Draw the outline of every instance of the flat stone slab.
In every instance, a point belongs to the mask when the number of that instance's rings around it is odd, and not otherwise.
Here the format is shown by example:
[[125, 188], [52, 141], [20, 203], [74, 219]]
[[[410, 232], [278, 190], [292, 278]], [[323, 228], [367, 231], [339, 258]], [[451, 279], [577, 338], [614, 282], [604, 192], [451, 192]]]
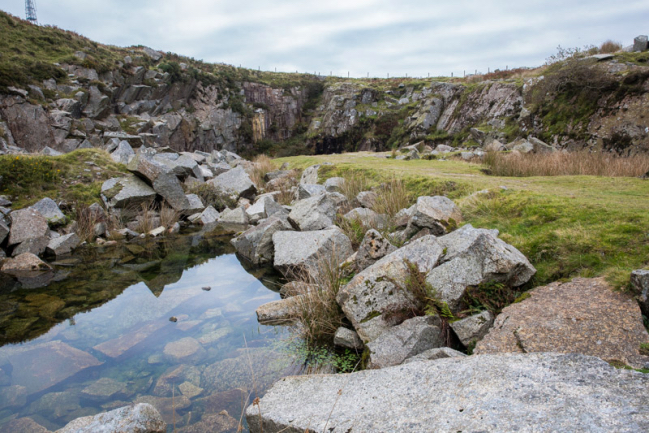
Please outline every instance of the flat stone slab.
[[111, 358], [115, 358], [121, 355], [125, 352], [143, 341], [159, 329], [166, 325], [167, 323], [163, 321], [159, 321], [155, 322], [152, 322], [145, 325], [133, 332], [126, 333], [120, 337], [107, 341], [93, 347], [96, 350]]
[[460, 357], [418, 362], [377, 370], [369, 370], [348, 374], [296, 376], [280, 379], [259, 402], [259, 407], [252, 405], [247, 408], [246, 417], [251, 433], [302, 433], [306, 431], [359, 432], [501, 432], [508, 431], [531, 432], [575, 431], [594, 432], [634, 432], [649, 431], [649, 407], [647, 403], [649, 375], [612, 367], [598, 358], [575, 354], [538, 353], [534, 354], [509, 354]]
[[474, 354], [512, 352], [542, 352], [577, 353], [596, 356], [607, 361], [620, 361], [640, 369], [647, 361], [642, 362], [639, 350], [640, 344], [649, 342], [649, 335], [643, 325], [639, 307], [636, 301], [629, 296], [612, 290], [603, 279], [576, 278], [566, 283], [554, 283], [531, 290], [529, 298], [505, 308], [495, 321], [493, 328], [476, 346]]

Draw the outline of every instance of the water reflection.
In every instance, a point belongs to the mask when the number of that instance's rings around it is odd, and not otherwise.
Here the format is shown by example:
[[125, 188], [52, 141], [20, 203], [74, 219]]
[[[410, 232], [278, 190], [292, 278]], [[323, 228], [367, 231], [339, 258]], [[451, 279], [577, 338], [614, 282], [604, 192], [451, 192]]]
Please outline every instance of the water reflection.
[[56, 430], [74, 418], [94, 414], [133, 402], [147, 402], [156, 406], [171, 427], [174, 422], [179, 431], [236, 431], [236, 425], [251, 393], [261, 393], [280, 376], [297, 372], [289, 354], [275, 349], [276, 342], [287, 335], [283, 328], [259, 326], [254, 310], [260, 305], [280, 297], [261, 282], [272, 283], [275, 274], [267, 270], [254, 270], [254, 275], [247, 272], [232, 251], [227, 236], [217, 233], [201, 233], [154, 242], [150, 241], [103, 249], [86, 249], [79, 257], [82, 262], [73, 267], [57, 266], [54, 275], [65, 275], [65, 280], [51, 282], [47, 287], [30, 289], [14, 277], [0, 295], [0, 337], [4, 346], [0, 348], [0, 425], [16, 418], [28, 417], [51, 430]]

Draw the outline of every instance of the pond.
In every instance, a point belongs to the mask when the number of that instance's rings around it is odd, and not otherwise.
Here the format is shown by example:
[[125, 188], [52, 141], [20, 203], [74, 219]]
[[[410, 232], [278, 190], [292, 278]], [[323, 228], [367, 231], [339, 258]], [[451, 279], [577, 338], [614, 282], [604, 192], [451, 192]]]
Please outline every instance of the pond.
[[226, 233], [216, 231], [191, 233], [161, 240], [140, 240], [115, 246], [82, 248], [71, 258], [55, 262], [55, 272], [20, 278], [3, 276], [0, 282], [0, 432], [3, 424], [15, 418], [28, 417], [52, 431], [62, 427], [72, 419], [114, 409], [132, 402], [148, 402], [159, 410], [172, 431], [235, 431], [243, 410], [255, 396], [261, 396], [274, 381], [286, 375], [300, 373], [302, 366], [286, 347], [290, 334], [287, 328], [262, 326], [257, 321], [255, 311], [258, 306], [280, 298], [277, 288], [277, 275], [270, 269], [246, 269], [234, 253]]

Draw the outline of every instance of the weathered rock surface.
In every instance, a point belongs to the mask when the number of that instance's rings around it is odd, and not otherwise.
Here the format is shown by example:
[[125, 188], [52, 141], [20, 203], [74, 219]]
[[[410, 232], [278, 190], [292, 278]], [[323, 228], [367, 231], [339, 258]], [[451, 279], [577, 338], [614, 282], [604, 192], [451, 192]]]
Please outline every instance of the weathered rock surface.
[[325, 181], [324, 186], [327, 192], [341, 192], [342, 189], [345, 182], [345, 179], [341, 177], [332, 177], [334, 178], [330, 178]]
[[58, 206], [55, 201], [47, 197], [32, 205], [31, 207], [39, 212], [47, 221], [51, 225], [55, 225], [60, 224], [65, 222], [66, 218], [65, 216]]
[[167, 427], [160, 414], [152, 405], [145, 403], [137, 404], [120, 408], [93, 416], [84, 417], [73, 420], [61, 429], [54, 433], [166, 433]]
[[322, 194], [303, 200], [301, 200], [295, 203], [288, 217], [289, 221], [297, 230], [304, 231], [311, 231], [324, 229], [333, 225], [336, 212], [336, 206], [334, 201], [326, 194]]
[[344, 215], [345, 219], [350, 222], [357, 221], [361, 223], [364, 227], [375, 227], [381, 229], [386, 225], [386, 219], [384, 215], [379, 215], [374, 211], [370, 209], [366, 208], [355, 208], [350, 211]]
[[649, 317], [649, 270], [634, 270], [631, 275], [631, 285], [640, 305], [641, 310], [646, 317]]
[[507, 307], [498, 315], [490, 332], [477, 345], [473, 353], [477, 354], [511, 352], [542, 352], [577, 353], [599, 357], [607, 361], [618, 361], [641, 369], [649, 358], [640, 356], [639, 349], [641, 343], [649, 343], [649, 335], [644, 327], [637, 303], [627, 295], [613, 291], [603, 279], [577, 278], [568, 283], [554, 283], [531, 290], [529, 298]]
[[417, 227], [431, 229], [432, 234], [439, 236], [452, 231], [462, 220], [462, 216], [460, 211], [453, 201], [443, 196], [437, 196], [431, 197], [426, 196], [418, 198], [411, 221]]
[[52, 269], [49, 265], [32, 253], [24, 253], [7, 260], [2, 267], [2, 272], [10, 272], [39, 271]]
[[403, 288], [408, 274], [408, 267], [404, 261], [405, 259], [418, 266], [420, 272], [428, 272], [436, 266], [443, 254], [443, 248], [435, 236], [426, 236], [411, 243], [387, 255], [368, 268], [356, 275], [348, 284], [341, 288], [337, 296], [337, 300], [346, 316], [366, 343], [375, 339], [383, 332], [393, 325], [385, 313], [392, 313], [400, 311], [409, 311], [418, 307], [417, 303], [412, 294]]
[[467, 346], [478, 341], [484, 337], [493, 323], [494, 317], [490, 311], [482, 311], [484, 312], [450, 323], [449, 325], [453, 330], [463, 345]]
[[11, 225], [8, 244], [13, 245], [18, 244], [27, 240], [45, 236], [49, 233], [49, 229], [47, 221], [37, 210], [30, 208], [26, 208], [10, 212]]
[[263, 196], [247, 209], [246, 212], [248, 215], [249, 222], [252, 224], [256, 224], [259, 220], [267, 218], [278, 213], [286, 213], [286, 210], [270, 196]]
[[102, 198], [108, 207], [123, 208], [135, 208], [143, 203], [147, 203], [155, 199], [156, 193], [153, 189], [143, 181], [133, 176], [119, 178], [113, 178], [106, 181], [102, 186], [101, 192]]
[[252, 198], [256, 192], [256, 187], [248, 175], [242, 167], [236, 167], [224, 173], [220, 174], [208, 182], [210, 184], [228, 194], [235, 195], [238, 197]]
[[47, 246], [47, 253], [57, 256], [68, 254], [82, 242], [75, 233], [69, 233], [71, 234], [61, 236], [50, 240]]
[[351, 241], [337, 226], [326, 230], [301, 232], [283, 231], [275, 232], [272, 237], [275, 251], [274, 262], [275, 268], [286, 275], [305, 272], [313, 276], [317, 275], [317, 261], [332, 258], [338, 263], [341, 263], [353, 253]]
[[315, 165], [306, 168], [301, 175], [300, 184], [318, 184], [318, 172], [321, 165], [319, 164]]
[[238, 236], [232, 239], [231, 242], [239, 254], [254, 264], [261, 264], [273, 261], [274, 255], [273, 234], [278, 231], [294, 230], [288, 222], [286, 216], [272, 216], [257, 226], [252, 227]]
[[372, 208], [374, 205], [378, 197], [376, 193], [372, 191], [363, 191], [357, 195], [356, 199], [361, 206], [365, 208]]
[[261, 324], [271, 325], [284, 324], [295, 320], [299, 312], [300, 305], [304, 302], [304, 295], [297, 295], [264, 304], [257, 308], [256, 312], [258, 321]]
[[371, 229], [366, 232], [357, 252], [355, 263], [357, 271], [361, 271], [372, 265], [385, 256], [397, 250], [397, 248], [381, 235], [378, 231]]
[[203, 357], [205, 353], [205, 351], [197, 340], [191, 337], [186, 337], [179, 340], [167, 343], [163, 350], [164, 355], [170, 360], [174, 362], [180, 362], [195, 361]]
[[421, 316], [409, 319], [400, 324], [385, 331], [367, 345], [370, 352], [369, 363], [369, 368], [383, 368], [398, 365], [410, 357], [417, 355], [427, 350], [444, 346], [444, 340], [441, 335], [441, 320], [435, 316]]
[[135, 152], [128, 142], [129, 141], [123, 140], [119, 142], [117, 147], [110, 155], [113, 160], [118, 163], [125, 164], [125, 165], [129, 163], [131, 159], [135, 156]]
[[48, 429], [37, 423], [30, 418], [24, 417], [22, 418], [14, 419], [4, 424], [0, 425], [0, 433], [52, 433]]
[[364, 346], [363, 342], [355, 331], [348, 329], [349, 328], [339, 327], [334, 336], [334, 345], [336, 346], [348, 348], [356, 350], [363, 350]]
[[326, 193], [326, 189], [323, 185], [315, 184], [299, 184], [297, 192], [297, 199], [302, 200], [319, 195]]
[[51, 239], [48, 235], [40, 237], [26, 240], [18, 245], [14, 248], [11, 254], [14, 257], [26, 253], [31, 253], [38, 256], [42, 255], [45, 251]]
[[487, 282], [500, 282], [516, 287], [525, 283], [535, 274], [536, 270], [522, 253], [512, 246], [499, 239], [495, 230], [476, 229], [469, 224], [447, 235], [438, 238], [439, 243], [446, 252], [439, 265], [427, 273], [426, 281], [435, 288], [441, 301], [447, 302], [450, 308], [455, 312], [459, 306], [459, 302], [468, 286], [481, 284]]
[[205, 433], [203, 432], [217, 433], [236, 432], [239, 426], [239, 422], [231, 416], [229, 415], [227, 411], [223, 410], [217, 414], [204, 414], [198, 423], [190, 425], [182, 430], [183, 433]]
[[225, 209], [220, 215], [218, 222], [223, 224], [248, 225], [248, 217], [243, 207], [237, 207], [233, 209]]
[[334, 431], [393, 432], [522, 431], [543, 431], [636, 432], [649, 430], [649, 408], [646, 403], [649, 375], [617, 369], [596, 358], [574, 354], [540, 353], [472, 356], [437, 360], [433, 362], [415, 362], [379, 370], [368, 370], [347, 375], [322, 375], [288, 377], [277, 382], [260, 401], [261, 415], [257, 406], [248, 406], [245, 416], [252, 433], [292, 433], [329, 430]]
[[440, 347], [427, 350], [407, 359], [403, 362], [404, 364], [413, 362], [424, 361], [429, 361], [446, 358], [459, 357], [466, 357], [467, 355], [463, 353], [448, 347]]

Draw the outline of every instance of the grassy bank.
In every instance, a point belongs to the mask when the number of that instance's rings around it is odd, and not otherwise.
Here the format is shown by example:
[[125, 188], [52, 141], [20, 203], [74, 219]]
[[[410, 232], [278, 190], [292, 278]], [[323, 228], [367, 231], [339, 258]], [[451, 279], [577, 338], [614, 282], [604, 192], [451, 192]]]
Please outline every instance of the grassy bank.
[[[327, 161], [334, 163], [334, 167], [323, 170], [324, 177], [338, 176], [347, 172], [354, 171], [365, 176], [370, 186], [395, 178], [404, 179], [410, 194], [410, 200], [414, 201], [417, 196], [445, 194], [456, 201], [462, 210], [466, 221], [477, 227], [500, 229], [502, 238], [522, 251], [537, 268], [538, 272], [530, 284], [534, 286], [579, 276], [605, 276], [615, 287], [624, 287], [628, 284], [630, 271], [649, 265], [649, 182], [635, 178], [582, 176], [514, 177], [488, 176], [481, 172], [482, 166], [458, 161], [400, 161], [378, 158], [372, 153], [292, 157], [279, 159], [276, 163], [288, 162], [292, 168], [302, 168]], [[470, 195], [485, 189], [491, 190], [490, 194]]]

